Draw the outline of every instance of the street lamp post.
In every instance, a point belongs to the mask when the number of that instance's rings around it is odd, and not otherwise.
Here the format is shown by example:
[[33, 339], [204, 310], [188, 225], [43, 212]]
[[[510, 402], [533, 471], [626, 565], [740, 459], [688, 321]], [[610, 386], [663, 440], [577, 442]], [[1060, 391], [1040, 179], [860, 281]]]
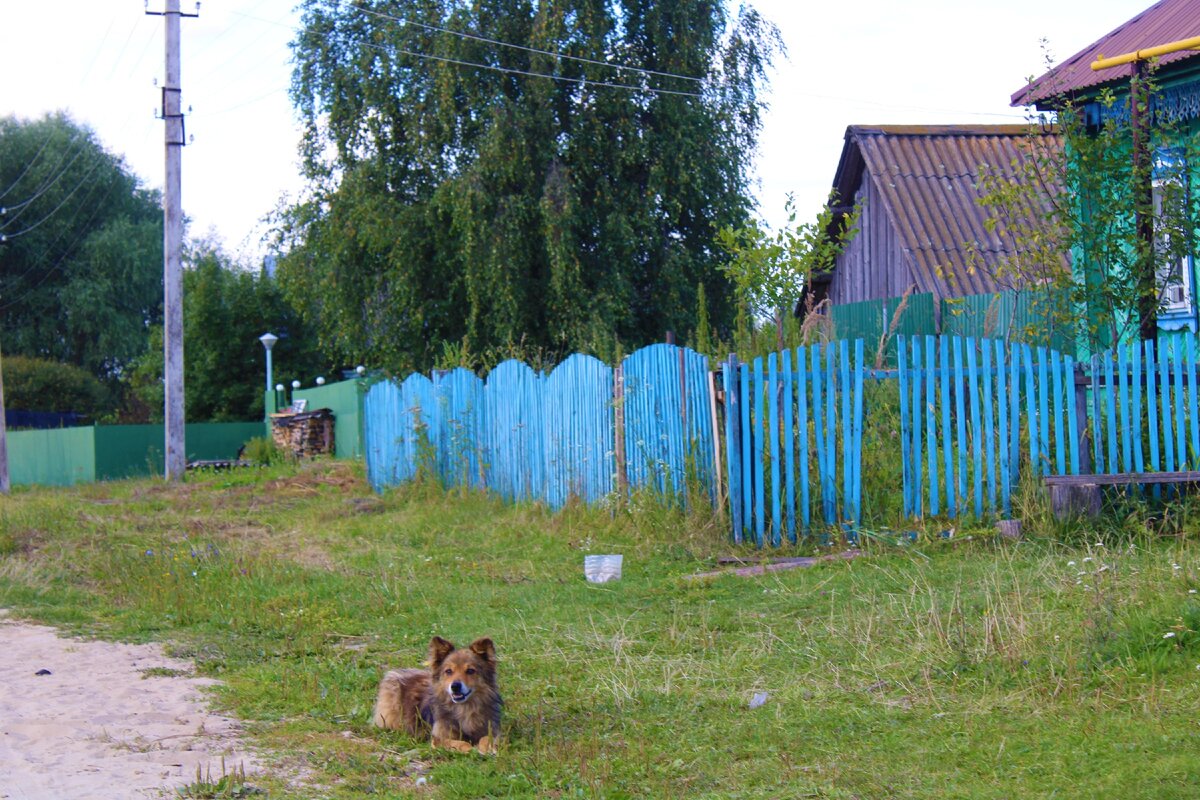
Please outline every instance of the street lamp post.
[[278, 337], [268, 332], [259, 337], [259, 341], [263, 344], [266, 354], [266, 391], [270, 391], [272, 387], [272, 349], [274, 345], [278, 341]]

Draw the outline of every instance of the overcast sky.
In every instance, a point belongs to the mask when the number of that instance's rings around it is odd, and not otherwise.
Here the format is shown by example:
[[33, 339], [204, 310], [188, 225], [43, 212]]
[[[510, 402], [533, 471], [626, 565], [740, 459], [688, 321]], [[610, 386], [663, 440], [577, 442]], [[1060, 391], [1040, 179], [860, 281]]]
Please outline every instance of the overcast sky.
[[[789, 52], [772, 73], [770, 101], [757, 159], [759, 212], [773, 225], [782, 222], [785, 196], [794, 193], [802, 220], [813, 217], [829, 191], [847, 125], [879, 123], [1018, 123], [1024, 112], [1008, 107], [1008, 98], [1031, 75], [1045, 71], [1040, 42], [1045, 38], [1055, 59], [1065, 59], [1150, 5], [1146, 0], [926, 0], [819, 3], [802, 0], [754, 0], [754, 5], [779, 27]], [[183, 152], [183, 203], [193, 237], [215, 232], [230, 252], [254, 263], [263, 255], [264, 216], [301, 186], [296, 165], [298, 129], [286, 92], [290, 81], [289, 43], [296, 23], [293, 0], [205, 0], [197, 17], [182, 22], [182, 81], [187, 133], [195, 139]], [[0, 114], [30, 118], [61, 108], [94, 129], [107, 149], [122, 156], [149, 187], [162, 185], [163, 127], [155, 117], [163, 71], [162, 17], [145, 15], [142, 3], [126, 0], [57, 0], [53, 2], [1, 1], [0, 6]], [[183, 0], [185, 11], [195, 11], [194, 0]], [[150, 10], [161, 9], [161, 0], [150, 0]]]

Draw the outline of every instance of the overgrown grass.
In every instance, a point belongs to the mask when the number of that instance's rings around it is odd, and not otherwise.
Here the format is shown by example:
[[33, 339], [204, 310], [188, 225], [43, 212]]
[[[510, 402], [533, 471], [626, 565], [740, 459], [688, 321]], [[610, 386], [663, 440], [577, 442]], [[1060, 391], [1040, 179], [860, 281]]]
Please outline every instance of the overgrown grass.
[[[724, 555], [753, 555], [727, 545], [724, 525], [697, 509], [689, 515], [642, 497], [619, 509], [569, 508], [558, 514], [422, 484], [375, 497], [354, 467], [323, 462], [197, 477], [176, 488], [149, 481], [18, 492], [0, 505], [0, 607], [83, 634], [133, 641], [160, 640], [223, 682], [216, 703], [246, 720], [269, 770], [248, 780], [273, 798], [488, 797], [1173, 798], [1193, 797], [1200, 782], [1200, 561], [1190, 500], [1147, 522], [1132, 507], [1105, 527], [1042, 528], [1031, 498], [1032, 537], [1014, 546], [980, 535], [897, 546], [884, 537], [863, 537], [868, 554], [855, 560], [752, 578], [690, 579]], [[507, 742], [496, 758], [450, 754], [368, 724], [376, 682], [384, 666], [416, 666], [434, 633], [459, 642], [492, 635], [499, 649]], [[585, 553], [624, 553], [621, 581], [593, 586], [581, 577]], [[217, 783], [199, 780], [191, 791], [219, 797]], [[768, 693], [763, 706], [748, 708], [755, 692]]]

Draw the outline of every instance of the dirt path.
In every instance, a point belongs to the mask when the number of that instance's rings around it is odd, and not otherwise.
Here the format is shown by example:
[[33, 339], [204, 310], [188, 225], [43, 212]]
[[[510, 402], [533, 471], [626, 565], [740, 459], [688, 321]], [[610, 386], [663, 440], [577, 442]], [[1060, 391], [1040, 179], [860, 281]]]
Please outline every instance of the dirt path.
[[[207, 712], [201, 688], [215, 681], [191, 677], [192, 664], [165, 656], [159, 645], [128, 645], [61, 638], [52, 628], [15, 622], [0, 616], [0, 800], [49, 800], [54, 797], [75, 800], [129, 800], [176, 796], [175, 789], [195, 781], [197, 765], [220, 777], [222, 756], [229, 770], [242, 763], [250, 774], [257, 764], [240, 739], [238, 722]], [[165, 670], [179, 671], [179, 675], [161, 674]]]

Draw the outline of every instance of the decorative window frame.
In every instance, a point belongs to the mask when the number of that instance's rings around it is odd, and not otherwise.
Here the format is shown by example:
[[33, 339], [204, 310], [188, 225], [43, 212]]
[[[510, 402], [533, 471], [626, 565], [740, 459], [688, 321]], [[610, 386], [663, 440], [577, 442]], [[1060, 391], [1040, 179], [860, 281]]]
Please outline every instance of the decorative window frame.
[[[1177, 148], [1160, 147], [1155, 151], [1152, 179], [1152, 198], [1157, 242], [1165, 250], [1171, 247], [1172, 231], [1160, 224], [1169, 187], [1178, 187], [1178, 193], [1184, 203], [1189, 202], [1190, 190], [1187, 167], [1182, 151]], [[1188, 251], [1170, 264], [1163, 264], [1156, 267], [1156, 281], [1159, 293], [1159, 318], [1194, 318], [1196, 305], [1193, 282], [1194, 255]]]

